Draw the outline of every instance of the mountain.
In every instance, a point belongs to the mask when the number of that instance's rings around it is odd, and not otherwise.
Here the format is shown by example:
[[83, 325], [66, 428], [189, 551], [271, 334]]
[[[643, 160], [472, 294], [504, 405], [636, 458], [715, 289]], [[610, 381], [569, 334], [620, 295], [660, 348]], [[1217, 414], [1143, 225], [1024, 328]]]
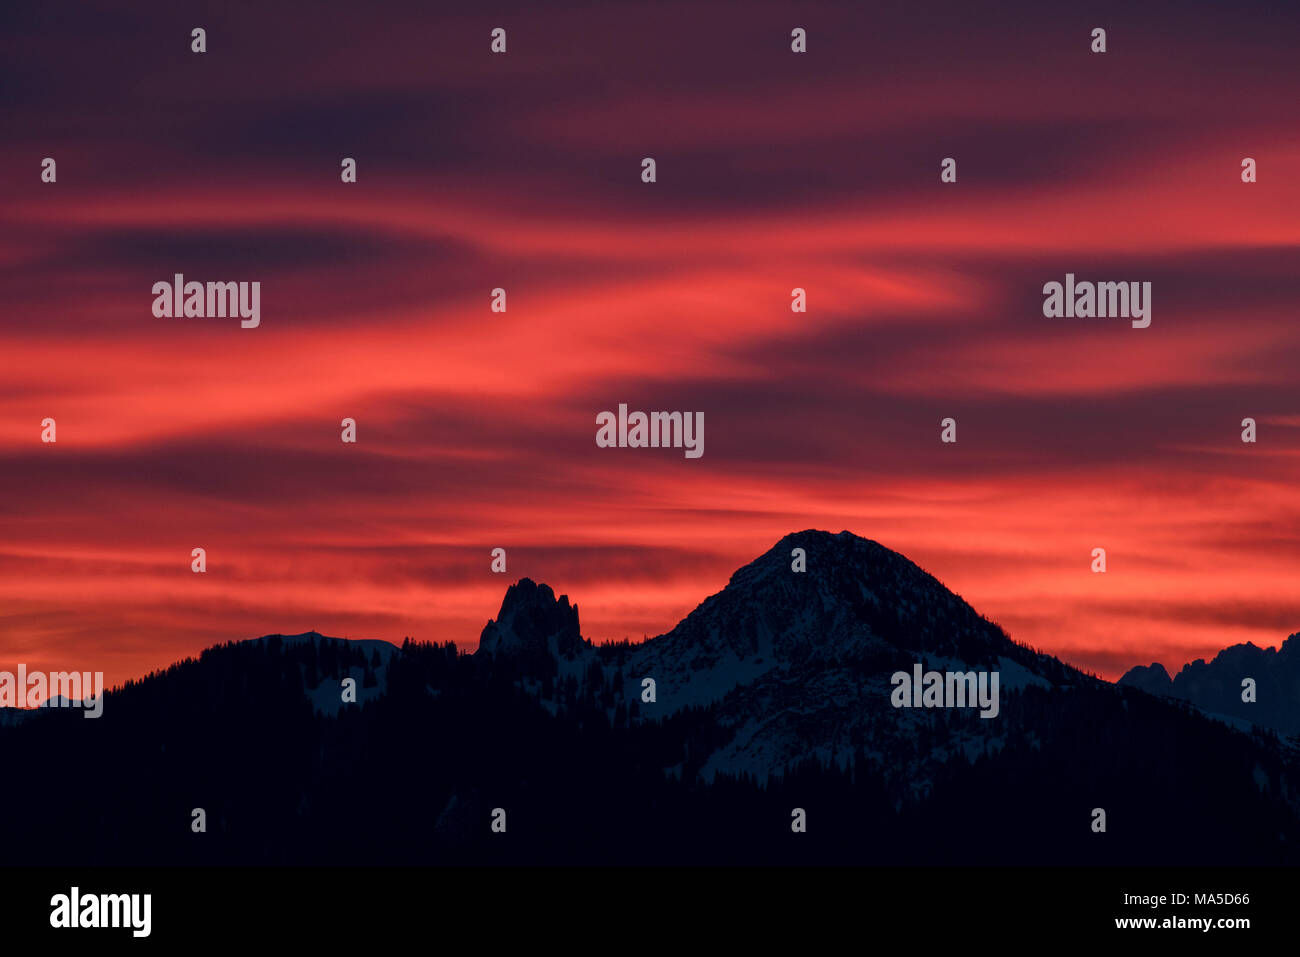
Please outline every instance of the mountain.
[[[84, 786], [1, 789], [0, 818], [24, 824], [7, 835], [6, 854], [20, 862], [230, 864], [736, 863], [1300, 864], [1300, 756], [1295, 743], [1270, 731], [1232, 728], [1183, 701], [1110, 684], [1018, 643], [907, 558], [863, 537], [809, 530], [786, 536], [666, 633], [641, 643], [594, 644], [581, 636], [578, 607], [546, 585], [523, 579], [510, 586], [473, 655], [445, 644], [342, 641], [311, 633], [227, 643], [107, 693], [99, 721], [55, 709], [0, 725], [0, 748], [21, 781], [56, 782], [72, 771]], [[895, 676], [916, 670], [997, 679], [996, 707], [902, 707], [925, 699], [895, 696]], [[207, 831], [190, 827], [195, 808], [205, 810]], [[509, 816], [504, 834], [490, 827], [499, 814]], [[807, 831], [791, 828], [802, 811]]]
[[[952, 792], [954, 782], [1000, 768], [1020, 780], [1035, 766], [1041, 775], [1012, 798], [1021, 823], [1039, 814], [1023, 800], [1037, 788], [1040, 805], [1090, 792], [1144, 794], [1142, 818], [1149, 826], [1148, 843], [1161, 831], [1176, 845], [1168, 824], [1176, 809], [1158, 826], [1160, 801], [1185, 812], [1189, 829], [1197, 812], [1208, 813], [1207, 796], [1234, 786], [1248, 803], [1262, 791], [1294, 812], [1296, 795], [1278, 763], [1294, 760], [1294, 747], [1265, 743], [1257, 762], [1217, 780], [1205, 770], [1179, 766], [1169, 737], [1206, 738], [1234, 766], [1253, 753], [1257, 739], [1232, 735], [1187, 709], [1164, 710], [1017, 642], [906, 557], [846, 531], [835, 535], [810, 530], [790, 535], [734, 574], [728, 584], [667, 633], [639, 644], [599, 648], [581, 638], [576, 608], [526, 579], [508, 592], [500, 613], [485, 631], [479, 654], [519, 667], [522, 686], [556, 714], [565, 712], [564, 680], [593, 681], [614, 691], [603, 701], [613, 720], [618, 702], [637, 702], [647, 678], [655, 681], [655, 702], [638, 704], [643, 720], [701, 709], [708, 713], [707, 732], [692, 742], [685, 760], [671, 769], [685, 780], [743, 779], [765, 785], [792, 775], [809, 762], [870, 779], [876, 798], [898, 815]], [[896, 709], [891, 705], [892, 675], [919, 664], [924, 671], [997, 671], [1003, 712], [991, 722], [963, 710]], [[1163, 668], [1153, 667], [1147, 685], [1157, 689]], [[1005, 805], [987, 813], [985, 822], [1004, 818]], [[802, 550], [805, 571], [794, 571], [796, 550]]]
[[[997, 669], [1002, 691], [1094, 681], [1068, 666], [1018, 644], [904, 556], [853, 534], [806, 531], [786, 536], [765, 554], [736, 572], [724, 590], [708, 598], [670, 632], [627, 649], [616, 670], [620, 696], [627, 701], [639, 697], [645, 678], [656, 682], [656, 703], [642, 713], [666, 716], [687, 707], [716, 707], [720, 728], [732, 738], [709, 755], [701, 770], [707, 779], [720, 772], [767, 778], [811, 754], [846, 767], [862, 739], [913, 738], [917, 723], [929, 720], [923, 712], [900, 712], [890, 706], [890, 675], [920, 662], [925, 670]], [[603, 653], [579, 637], [577, 608], [526, 578], [509, 589], [499, 614], [484, 630], [478, 654], [511, 660], [530, 677], [584, 675]], [[950, 750], [984, 750], [984, 736], [976, 726], [960, 733], [935, 760], [947, 760]], [[902, 769], [881, 765], [877, 772], [891, 777], [901, 769], [923, 787], [925, 758]], [[795, 550], [802, 550], [805, 571], [793, 571]], [[898, 746], [883, 746], [879, 755], [898, 753]]]
[[[1163, 666], [1157, 663], [1133, 668], [1120, 679], [1118, 684], [1187, 701], [1208, 713], [1234, 718], [1294, 736], [1300, 734], [1300, 632], [1287, 638], [1278, 649], [1262, 648], [1250, 643], [1231, 646], [1218, 653], [1210, 663], [1201, 658], [1188, 663], [1171, 679]], [[1254, 701], [1243, 701], [1243, 684], [1247, 678], [1255, 682]]]
[[[1050, 659], [1029, 652], [905, 557], [845, 531], [836, 535], [807, 531], [786, 536], [764, 555], [737, 571], [723, 591], [710, 597], [669, 633], [644, 643], [636, 658], [639, 666], [656, 672], [661, 690], [672, 706], [714, 699], [731, 688], [784, 672], [804, 673], [838, 668], [849, 661], [864, 665], [911, 662], [918, 656], [989, 663], [1003, 656], [1035, 674], [1065, 677], [1069, 670], [1050, 666]], [[803, 549], [807, 571], [792, 571], [794, 550]]]
[[1118, 684], [1137, 688], [1151, 694], [1169, 695], [1172, 690], [1172, 680], [1163, 665], [1157, 662], [1147, 666], [1136, 666], [1130, 670], [1119, 680]]
[[572, 659], [577, 652], [590, 651], [591, 645], [582, 640], [579, 630], [578, 608], [570, 605], [567, 595], [557, 599], [549, 585], [535, 583], [530, 579], [524, 578], [508, 588], [497, 618], [488, 622], [480, 636], [478, 654], [510, 657], [528, 671], [546, 672], [557, 658]]

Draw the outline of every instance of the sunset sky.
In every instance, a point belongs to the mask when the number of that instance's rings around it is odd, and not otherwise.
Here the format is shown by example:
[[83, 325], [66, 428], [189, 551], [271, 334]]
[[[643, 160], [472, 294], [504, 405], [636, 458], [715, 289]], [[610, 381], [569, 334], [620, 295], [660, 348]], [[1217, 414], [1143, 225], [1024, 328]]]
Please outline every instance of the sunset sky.
[[[1173, 668], [1239, 641], [1273, 646], [1300, 627], [1300, 69], [1300, 13], [1247, 4], [1097, 5], [1064, 15], [1035, 4], [746, 4], [703, 11], [689, 4], [498, 4], [482, 15], [440, 14], [437, 4], [316, 3], [294, 15], [269, 4], [6, 5], [0, 23], [0, 668], [103, 670], [113, 684], [223, 641], [276, 632], [475, 643], [510, 582], [529, 575], [579, 604], [583, 634], [596, 641], [661, 634], [789, 531], [844, 528], [906, 554], [1015, 637], [1110, 678], [1155, 659]], [[151, 285], [179, 273], [199, 281], [261, 281], [261, 327], [247, 330], [236, 319], [154, 318]], [[596, 448], [596, 414], [623, 401], [632, 409], [704, 412], [706, 451]], [[1152, 321], [1044, 318], [1042, 285], [1077, 278], [1152, 282]], [[340, 183], [341, 158], [357, 158], [358, 183]], [[508, 575], [489, 572], [495, 546], [508, 549]], [[958, 420], [958, 443], [939, 443], [943, 417]], [[488, 52], [495, 26], [508, 30], [508, 53]], [[808, 54], [789, 51], [794, 26], [808, 30]], [[1095, 26], [1108, 29], [1108, 53], [1088, 51]], [[1258, 420], [1258, 444], [1239, 441], [1244, 416]], [[358, 420], [358, 444], [339, 441], [344, 416]], [[1258, 160], [1258, 183], [1241, 183], [1242, 157]], [[1092, 548], [1107, 548], [1108, 573], [1090, 572]], [[189, 52], [194, 26], [207, 29], [207, 54]], [[489, 311], [492, 288], [507, 289], [508, 313]], [[192, 548], [208, 550], [207, 574], [190, 572]], [[808, 290], [808, 314], [790, 312], [795, 286]], [[39, 181], [45, 156], [57, 159], [57, 184]], [[940, 183], [940, 160], [952, 156], [959, 181]], [[57, 419], [57, 444], [40, 442], [44, 417]], [[657, 183], [640, 182], [645, 156], [657, 159]]]

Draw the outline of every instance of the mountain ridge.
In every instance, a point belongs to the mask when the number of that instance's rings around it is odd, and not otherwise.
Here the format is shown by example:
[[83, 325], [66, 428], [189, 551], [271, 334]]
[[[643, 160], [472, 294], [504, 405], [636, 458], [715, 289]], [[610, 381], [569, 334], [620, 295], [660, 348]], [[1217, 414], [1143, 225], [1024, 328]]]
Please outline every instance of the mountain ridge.
[[[1173, 676], [1158, 662], [1132, 668], [1117, 680], [1116, 685], [1139, 688], [1149, 693], [1187, 701], [1209, 713], [1224, 715], [1277, 730], [1289, 735], [1300, 735], [1300, 633], [1294, 633], [1282, 641], [1278, 648], [1262, 648], [1249, 641], [1222, 648], [1209, 662], [1201, 657], [1187, 663]], [[1244, 700], [1246, 679], [1253, 681], [1253, 701]]]
[[[908, 558], [856, 535], [808, 530], [790, 534], [743, 567], [672, 629], [646, 642], [595, 644], [581, 637], [577, 606], [545, 584], [522, 579], [510, 587], [474, 654], [451, 644], [335, 640], [314, 632], [225, 643], [109, 692], [98, 722], [56, 709], [20, 722], [0, 721], [0, 748], [35, 781], [74, 767], [88, 780], [114, 780], [124, 754], [146, 789], [8, 789], [0, 793], [0, 816], [27, 824], [10, 842], [16, 860], [127, 863], [630, 863], [814, 863], [971, 863], [972, 847], [984, 863], [1300, 863], [1300, 751], [1297, 742], [1240, 721], [1211, 718], [1191, 703], [1104, 681], [1018, 643]], [[998, 708], [897, 706], [891, 676], [918, 668], [940, 672], [999, 673]], [[205, 807], [214, 833], [193, 837], [186, 817], [194, 806]], [[814, 824], [792, 840], [790, 809], [805, 808]], [[508, 841], [487, 826], [501, 808], [511, 815]], [[1107, 812], [1108, 832], [1092, 830], [1091, 811]]]

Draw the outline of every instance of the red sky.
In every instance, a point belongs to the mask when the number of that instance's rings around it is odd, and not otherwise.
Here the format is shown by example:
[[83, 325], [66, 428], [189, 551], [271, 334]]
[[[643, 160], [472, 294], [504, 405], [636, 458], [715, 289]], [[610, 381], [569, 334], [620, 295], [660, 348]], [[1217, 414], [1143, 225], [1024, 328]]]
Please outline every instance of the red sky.
[[[308, 22], [262, 9], [116, 11], [106, 3], [70, 12], [5, 11], [0, 86], [7, 90], [0, 185], [0, 667], [102, 670], [115, 683], [222, 641], [279, 631], [474, 642], [511, 580], [530, 575], [578, 602], [584, 635], [597, 641], [662, 633], [786, 532], [848, 529], [904, 553], [1018, 638], [1109, 677], [1156, 659], [1173, 668], [1240, 640], [1273, 646], [1300, 627], [1300, 332], [1300, 143], [1296, 17], [1266, 11], [1097, 9], [1076, 17], [1006, 6], [995, 17], [956, 4], [855, 10], [810, 6], [564, 8], [504, 7], [490, 17], [443, 17], [424, 4], [387, 14], [330, 3]], [[1041, 286], [1070, 272], [1082, 279], [1152, 281], [1152, 324], [1043, 318]], [[155, 319], [151, 286], [179, 271], [189, 279], [262, 282], [262, 326], [244, 331], [234, 319]], [[595, 415], [618, 407], [704, 412], [705, 454], [595, 447]], [[208, 54], [189, 53], [189, 29], [208, 28]], [[1110, 53], [1089, 54], [1089, 33], [1107, 26]], [[506, 26], [508, 54], [488, 53], [488, 32]], [[789, 53], [791, 27], [808, 29], [809, 53]], [[958, 444], [939, 444], [942, 417], [958, 419]], [[339, 183], [341, 157], [358, 159], [358, 183]], [[508, 575], [488, 571], [494, 546], [508, 549]], [[1240, 443], [1242, 417], [1259, 421], [1259, 443]], [[358, 420], [358, 444], [340, 443], [341, 418]], [[1090, 573], [1092, 548], [1108, 549], [1108, 574]], [[658, 183], [640, 182], [641, 157], [657, 158]], [[958, 183], [939, 183], [944, 156], [958, 159]], [[42, 157], [58, 160], [58, 183], [39, 182]], [[789, 311], [794, 286], [808, 289], [808, 314]], [[507, 289], [508, 313], [489, 311], [490, 289]], [[1240, 183], [1244, 156], [1259, 161], [1259, 182]], [[58, 444], [40, 443], [43, 417], [57, 419]], [[208, 550], [208, 573], [189, 571], [194, 546]]]

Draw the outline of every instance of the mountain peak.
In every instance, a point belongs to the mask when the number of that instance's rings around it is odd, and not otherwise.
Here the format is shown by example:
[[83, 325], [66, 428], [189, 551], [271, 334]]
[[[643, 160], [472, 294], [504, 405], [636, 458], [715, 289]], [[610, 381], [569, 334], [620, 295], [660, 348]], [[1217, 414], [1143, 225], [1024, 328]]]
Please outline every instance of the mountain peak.
[[578, 607], [570, 604], [567, 594], [557, 597], [549, 585], [537, 583], [525, 576], [508, 588], [497, 617], [487, 623], [481, 634], [477, 654], [504, 654], [521, 659], [523, 664], [534, 663], [544, 665], [557, 656], [569, 657], [583, 642], [580, 635]]
[[724, 590], [709, 597], [670, 632], [649, 642], [644, 654], [646, 666], [654, 665], [665, 677], [661, 687], [700, 686], [700, 693], [715, 694], [737, 684], [751, 682], [772, 669], [834, 668], [838, 663], [853, 662], [858, 668], [894, 666], [927, 659], [951, 659], [972, 663], [992, 663], [1004, 656], [1036, 670], [1039, 657], [1010, 641], [1005, 633], [908, 558], [874, 541], [849, 533], [808, 529], [784, 536], [764, 554], [735, 572]]
[[749, 564], [738, 570], [737, 574], [754, 565], [783, 564], [788, 570], [791, 552], [795, 547], [802, 548], [810, 555], [814, 553], [835, 561], [844, 560], [864, 548], [875, 549], [897, 555], [878, 543], [845, 530], [835, 533], [817, 529], [807, 529], [785, 535], [769, 550]]
[[[848, 578], [859, 580], [876, 576], [887, 569], [894, 572], [905, 569], [913, 570], [928, 579], [934, 581], [906, 557], [872, 540], [844, 531], [837, 533], [813, 529], [786, 534], [771, 549], [738, 570], [731, 577], [728, 587], [751, 587], [765, 583], [797, 586], [808, 580], [830, 583]], [[802, 549], [801, 565], [808, 578], [800, 580], [795, 549]]]
[[1130, 686], [1152, 694], [1171, 694], [1173, 690], [1173, 681], [1164, 666], [1156, 661], [1148, 666], [1134, 666], [1119, 679], [1117, 684], [1123, 686]]

